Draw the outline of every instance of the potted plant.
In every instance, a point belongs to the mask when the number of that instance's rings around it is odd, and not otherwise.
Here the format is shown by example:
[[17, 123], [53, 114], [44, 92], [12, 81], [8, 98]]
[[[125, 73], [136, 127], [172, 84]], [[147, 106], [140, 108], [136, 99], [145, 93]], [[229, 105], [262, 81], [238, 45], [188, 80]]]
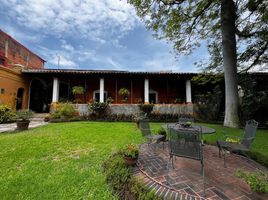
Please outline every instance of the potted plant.
[[121, 101], [126, 102], [127, 101], [130, 93], [128, 89], [124, 88], [121, 88], [118, 92], [119, 95], [123, 97], [123, 100]]
[[[72, 88], [72, 92], [75, 96], [75, 100], [78, 104], [81, 94], [82, 96], [85, 92], [85, 90], [83, 86], [75, 86], [73, 87]], [[85, 100], [85, 95], [84, 98]]]
[[122, 151], [126, 165], [130, 166], [134, 166], [135, 165], [138, 158], [139, 153], [139, 149], [137, 145], [132, 143], [128, 143], [130, 144], [126, 144], [123, 148]]
[[33, 116], [33, 112], [28, 110], [20, 110], [16, 112], [16, 118], [17, 130], [27, 130], [30, 122], [30, 118]]
[[159, 134], [157, 135], [164, 135], [163, 139], [162, 137], [161, 140], [162, 141], [166, 141], [166, 138], [167, 134], [165, 129], [161, 128], [160, 128], [157, 133]]

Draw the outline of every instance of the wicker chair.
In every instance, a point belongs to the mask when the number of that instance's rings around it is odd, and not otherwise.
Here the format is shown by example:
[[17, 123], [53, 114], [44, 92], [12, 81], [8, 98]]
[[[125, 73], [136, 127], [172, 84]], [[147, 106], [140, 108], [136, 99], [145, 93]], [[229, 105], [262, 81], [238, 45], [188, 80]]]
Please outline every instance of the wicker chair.
[[241, 140], [241, 143], [235, 143], [217, 140], [217, 145], [219, 149], [219, 157], [221, 157], [222, 150], [224, 153], [224, 166], [226, 166], [226, 151], [228, 151], [234, 153], [241, 153], [249, 151], [252, 144], [254, 142], [256, 130], [257, 130], [258, 122], [257, 122], [254, 120], [251, 120], [247, 121], [243, 132], [243, 136], [242, 138], [233, 136], [225, 135], [225, 139], [230, 138], [236, 140]]

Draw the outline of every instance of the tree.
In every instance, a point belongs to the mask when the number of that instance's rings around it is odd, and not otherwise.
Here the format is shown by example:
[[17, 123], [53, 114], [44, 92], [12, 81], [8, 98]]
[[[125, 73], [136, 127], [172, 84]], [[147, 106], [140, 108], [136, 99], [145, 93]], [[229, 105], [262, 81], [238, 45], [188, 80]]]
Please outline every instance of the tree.
[[197, 0], [193, 1], [189, 0], [129, 0], [128, 2], [134, 6], [139, 16], [144, 20], [147, 27], [155, 32], [155, 36], [160, 39], [165, 38], [174, 44], [175, 52], [189, 54], [194, 49], [200, 46], [201, 42], [207, 41], [208, 49], [211, 56], [210, 63], [201, 63], [202, 67], [207, 64], [206, 70], [217, 72], [224, 71], [225, 83], [225, 101], [226, 99], [224, 125], [231, 127], [238, 127], [239, 123], [238, 111], [239, 101], [238, 103], [237, 72], [245, 72], [257, 65], [260, 66], [268, 62], [268, 56], [267, 52], [268, 46], [268, 13], [267, 9], [268, 3], [264, 0], [235, 0], [223, 0], [219, 1], [215, 0]]

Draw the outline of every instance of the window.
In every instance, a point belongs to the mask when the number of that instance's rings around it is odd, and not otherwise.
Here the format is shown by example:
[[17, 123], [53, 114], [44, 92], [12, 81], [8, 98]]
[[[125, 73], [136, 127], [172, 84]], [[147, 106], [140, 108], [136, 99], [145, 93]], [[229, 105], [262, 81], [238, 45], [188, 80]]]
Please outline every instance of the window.
[[158, 92], [150, 89], [149, 92], [149, 102], [152, 103], [158, 103]]
[[[98, 103], [100, 100], [100, 91], [99, 90], [95, 90], [93, 93], [93, 100], [97, 101]], [[104, 91], [104, 101], [106, 101], [108, 93], [106, 92], [108, 91]]]
[[5, 89], [3, 88], [1, 88], [1, 94], [4, 94], [5, 93]]

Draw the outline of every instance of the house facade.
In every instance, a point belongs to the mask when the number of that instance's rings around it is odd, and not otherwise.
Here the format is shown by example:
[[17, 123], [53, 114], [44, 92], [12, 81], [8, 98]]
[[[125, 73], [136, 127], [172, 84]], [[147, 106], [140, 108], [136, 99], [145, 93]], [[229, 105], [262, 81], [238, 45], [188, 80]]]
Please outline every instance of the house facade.
[[[130, 105], [142, 103], [167, 104], [177, 104], [175, 105], [185, 104], [192, 105], [192, 89], [191, 78], [197, 74], [193, 73], [183, 73], [161, 72], [136, 72], [122, 71], [100, 70], [75, 70], [41, 69], [25, 69], [21, 72], [30, 80], [29, 89], [29, 108], [37, 112], [47, 112], [50, 104], [54, 102], [63, 102], [65, 101], [74, 102], [78, 104], [86, 104], [94, 101], [105, 102], [108, 98], [115, 105]], [[82, 95], [72, 95], [72, 89], [75, 86], [80, 86], [85, 89], [85, 93]], [[127, 89], [129, 93], [128, 97], [120, 96], [119, 92], [122, 88]]]
[[[192, 105], [192, 88], [191, 79], [196, 73], [151, 72], [137, 72], [104, 70], [86, 70], [44, 69], [45, 60], [40, 57], [0, 29], [0, 103], [9, 105], [14, 109], [30, 109], [38, 113], [49, 112], [51, 103], [68, 101], [84, 105], [93, 101], [105, 102], [107, 99], [112, 100], [112, 105], [117, 105], [123, 107], [127, 105], [135, 105], [139, 103], [151, 103], [165, 105], [177, 104], [177, 106], [182, 105]], [[85, 90], [84, 95], [73, 95], [72, 90], [73, 86], [82, 86]], [[119, 95], [119, 91], [122, 87], [130, 92], [127, 98]]]
[[40, 57], [31, 51], [23, 45], [7, 34], [0, 29], [0, 104], [6, 104], [13, 108], [13, 109], [17, 109], [28, 108], [29, 84], [30, 80], [21, 72], [21, 69], [39, 69], [44, 68], [44, 60]]

